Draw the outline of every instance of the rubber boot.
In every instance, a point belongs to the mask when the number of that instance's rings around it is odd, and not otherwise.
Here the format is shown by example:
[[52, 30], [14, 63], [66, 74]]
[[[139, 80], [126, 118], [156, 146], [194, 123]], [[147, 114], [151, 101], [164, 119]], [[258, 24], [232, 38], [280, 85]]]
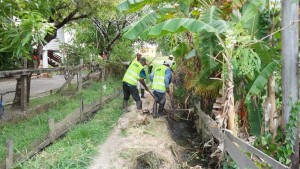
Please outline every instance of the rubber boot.
[[162, 116], [163, 114], [164, 108], [160, 106], [159, 106], [158, 110], [158, 114], [157, 112], [158, 116]]
[[142, 101], [136, 101], [137, 110], [142, 110]]
[[157, 108], [157, 102], [155, 101], [153, 105], [153, 118], [157, 118], [158, 117]]
[[144, 93], [145, 95], [145, 89], [141, 89], [141, 98], [145, 98]]
[[128, 100], [123, 100], [123, 111], [124, 113], [129, 112], [128, 107]]

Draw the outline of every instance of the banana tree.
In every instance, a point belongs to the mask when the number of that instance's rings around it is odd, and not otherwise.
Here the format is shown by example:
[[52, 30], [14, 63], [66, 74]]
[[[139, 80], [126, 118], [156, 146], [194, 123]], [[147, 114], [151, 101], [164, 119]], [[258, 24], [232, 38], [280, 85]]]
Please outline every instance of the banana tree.
[[[210, 9], [205, 10], [204, 3], [200, 4], [199, 9], [207, 11], [205, 15], [201, 15], [200, 19], [198, 18], [195, 19], [187, 17], [183, 18], [173, 18], [160, 22], [162, 20], [155, 19], [159, 23], [155, 25], [152, 23], [143, 27], [145, 31], [141, 32], [135, 31], [136, 33], [133, 37], [137, 35], [142, 38], [153, 38], [159, 36], [167, 36], [171, 34], [179, 34], [186, 31], [193, 33], [196, 36], [202, 34], [212, 34], [217, 40], [222, 47], [221, 56], [215, 57], [219, 62], [223, 64], [223, 79], [225, 82], [224, 94], [226, 98], [225, 116], [228, 116], [228, 128], [232, 130], [235, 135], [237, 132], [235, 121], [234, 102], [234, 94], [233, 90], [234, 80], [234, 69], [239, 68], [240, 71], [245, 74], [259, 69], [260, 62], [258, 57], [253, 50], [249, 47], [253, 40], [251, 36], [240, 35], [241, 32], [235, 33], [229, 30], [235, 27], [241, 30], [247, 29], [250, 22], [258, 22], [254, 19], [257, 15], [257, 7], [262, 5], [263, 2], [257, 1], [250, 1], [240, 14], [235, 11], [235, 22], [229, 22], [219, 19], [216, 14], [220, 11], [215, 6], [211, 5], [206, 5]], [[126, 1], [128, 5], [124, 8], [125, 1], [122, 3], [123, 9], [130, 9], [130, 4], [134, 10], [141, 9], [140, 3], [144, 5], [151, 1], [139, 1], [137, 4]], [[243, 62], [243, 57], [245, 57], [248, 62]], [[234, 38], [240, 37], [239, 42]], [[252, 64], [255, 69], [251, 68], [251, 64]], [[137, 27], [135, 24], [132, 28]], [[246, 39], [242, 40], [244, 36]], [[207, 56], [208, 52], [204, 55]], [[180, 3], [185, 1], [179, 1]], [[186, 57], [190, 59], [190, 56]], [[242, 66], [246, 65], [246, 67]]]

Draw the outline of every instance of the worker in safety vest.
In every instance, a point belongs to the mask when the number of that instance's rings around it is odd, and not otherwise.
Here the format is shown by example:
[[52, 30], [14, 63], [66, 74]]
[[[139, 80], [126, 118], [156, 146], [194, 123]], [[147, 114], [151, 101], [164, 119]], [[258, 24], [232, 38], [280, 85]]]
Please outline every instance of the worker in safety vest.
[[[170, 68], [170, 67], [172, 64], [173, 63], [169, 61], [165, 61], [163, 65], [156, 67], [150, 76], [150, 80], [152, 81], [152, 90], [154, 90], [153, 94], [154, 96], [153, 113], [153, 117], [155, 118], [160, 116], [163, 115], [164, 106], [166, 101], [166, 91], [169, 95], [170, 91], [169, 86], [171, 82], [172, 76], [172, 72]], [[158, 111], [157, 108], [157, 104], [159, 104]]]
[[139, 52], [138, 54], [137, 52], [136, 57], [134, 60], [135, 61], [139, 61], [142, 56]]
[[137, 87], [137, 83], [139, 82], [143, 85], [145, 86], [145, 90], [149, 91], [149, 90], [144, 81], [144, 80], [146, 77], [146, 73], [144, 69], [144, 65], [146, 65], [146, 59], [143, 57], [138, 61], [133, 60], [129, 66], [124, 76], [122, 81], [123, 83], [123, 91], [124, 95], [123, 110], [124, 112], [128, 112], [128, 101], [131, 95], [136, 102], [136, 105], [138, 110], [142, 110], [142, 102], [140, 99], [139, 93]]
[[[139, 91], [140, 88], [141, 90], [141, 98], [145, 98], [145, 87], [138, 81], [137, 87]], [[142, 56], [142, 54], [138, 53], [137, 52], [136, 57], [134, 60], [135, 61], [139, 61]]]

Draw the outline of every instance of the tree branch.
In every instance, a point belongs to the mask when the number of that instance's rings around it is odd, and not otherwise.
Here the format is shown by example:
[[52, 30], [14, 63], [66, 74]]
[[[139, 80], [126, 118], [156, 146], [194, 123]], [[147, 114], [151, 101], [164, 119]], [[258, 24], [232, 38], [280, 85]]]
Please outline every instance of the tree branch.
[[62, 27], [67, 23], [72, 20], [75, 15], [79, 12], [79, 10], [77, 7], [73, 12], [69, 13], [69, 15], [62, 20], [63, 21], [56, 24], [55, 25], [56, 28], [58, 29]]
[[85, 15], [81, 15], [77, 17], [73, 17], [70, 21], [72, 21], [80, 19], [86, 18], [90, 15], [87, 14], [83, 14]]

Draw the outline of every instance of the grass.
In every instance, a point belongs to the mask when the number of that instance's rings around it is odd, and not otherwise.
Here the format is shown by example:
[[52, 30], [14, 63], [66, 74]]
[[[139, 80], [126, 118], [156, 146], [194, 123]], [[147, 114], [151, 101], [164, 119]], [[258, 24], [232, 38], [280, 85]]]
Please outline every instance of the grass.
[[23, 169], [44, 168], [60, 168], [69, 169], [79, 168], [77, 169], [87, 168], [91, 164], [92, 160], [98, 149], [98, 145], [104, 142], [109, 135], [110, 132], [118, 120], [122, 113], [121, 107], [122, 99], [119, 98], [106, 105], [102, 110], [98, 111], [94, 118], [90, 121], [80, 124], [75, 127], [69, 132], [66, 135], [63, 139], [57, 142], [38, 155], [32, 159], [21, 165], [18, 166]]
[[47, 103], [52, 102], [60, 98], [61, 96], [58, 94], [51, 94], [53, 95], [49, 95], [41, 97], [30, 99], [29, 105], [31, 109], [32, 108], [33, 108], [39, 105], [42, 105]]
[[[60, 121], [67, 115], [73, 111], [79, 108], [80, 104], [80, 98], [84, 98], [84, 104], [88, 104], [100, 98], [100, 90], [102, 87], [103, 83], [97, 83], [90, 88], [84, 90], [76, 96], [76, 98], [70, 100], [64, 99], [61, 101], [59, 105], [53, 108], [46, 112], [37, 115], [30, 119], [21, 120], [16, 123], [4, 123], [0, 124], [0, 161], [4, 161], [6, 154], [6, 140], [11, 139], [14, 141], [14, 152], [16, 152], [25, 149], [35, 140], [43, 136], [48, 133], [48, 118], [54, 118], [56, 122]], [[109, 86], [105, 92], [103, 92], [103, 96], [107, 96], [111, 94], [115, 91], [117, 87], [121, 86], [121, 82], [119, 80], [117, 83], [115, 79], [109, 79], [104, 82], [107, 86]]]

